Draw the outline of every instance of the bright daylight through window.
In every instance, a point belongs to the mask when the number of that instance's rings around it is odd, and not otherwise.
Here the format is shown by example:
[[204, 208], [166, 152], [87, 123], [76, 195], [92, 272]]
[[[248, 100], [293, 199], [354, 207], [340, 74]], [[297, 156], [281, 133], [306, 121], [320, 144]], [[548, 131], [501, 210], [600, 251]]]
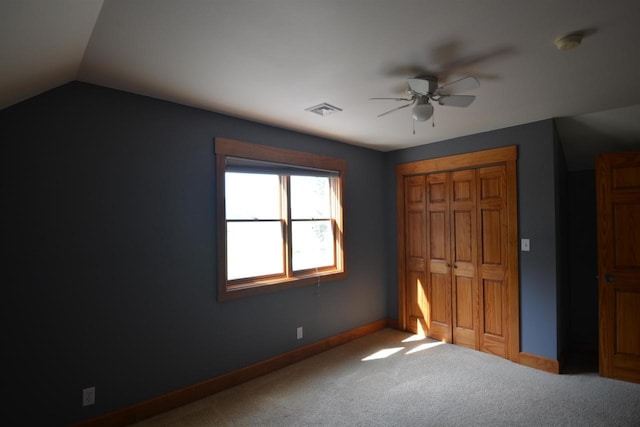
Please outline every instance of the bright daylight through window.
[[344, 160], [218, 138], [216, 142], [218, 206], [219, 255], [219, 299], [225, 299], [341, 278], [345, 276], [342, 206], [342, 182], [346, 167]]

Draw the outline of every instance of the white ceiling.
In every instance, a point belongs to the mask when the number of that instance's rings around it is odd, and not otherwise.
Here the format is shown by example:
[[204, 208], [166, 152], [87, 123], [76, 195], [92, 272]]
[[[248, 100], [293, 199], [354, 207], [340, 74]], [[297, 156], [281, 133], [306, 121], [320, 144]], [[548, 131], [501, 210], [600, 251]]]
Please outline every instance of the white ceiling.
[[[437, 1], [415, 0], [134, 0], [0, 0], [0, 109], [74, 79], [155, 97], [383, 151], [409, 147], [555, 117], [571, 170], [592, 167], [594, 153], [623, 149], [640, 149], [640, 2], [636, 0], [447, 0]], [[434, 128], [431, 121], [415, 123], [414, 136], [409, 108], [378, 118], [378, 114], [403, 104], [395, 101], [372, 101], [367, 98], [401, 96], [399, 89], [411, 75], [393, 74], [389, 70], [416, 65], [435, 72], [455, 61], [462, 65], [449, 79], [473, 74], [480, 82], [480, 88], [468, 93], [478, 96], [469, 108], [436, 106]], [[562, 52], [551, 43], [557, 36], [580, 30], [590, 32], [578, 49]], [[344, 111], [323, 117], [304, 110], [325, 101]]]

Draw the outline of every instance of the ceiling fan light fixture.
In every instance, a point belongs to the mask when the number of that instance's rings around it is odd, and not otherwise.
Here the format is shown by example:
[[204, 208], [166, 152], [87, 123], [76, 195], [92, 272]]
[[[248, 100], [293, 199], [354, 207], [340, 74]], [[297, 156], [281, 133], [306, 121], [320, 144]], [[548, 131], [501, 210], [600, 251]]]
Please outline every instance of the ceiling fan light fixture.
[[414, 120], [422, 122], [427, 120], [433, 116], [434, 107], [430, 103], [426, 102], [427, 103], [421, 103], [412, 108], [412, 116]]
[[583, 36], [581, 33], [572, 33], [567, 35], [556, 38], [553, 43], [559, 50], [563, 51], [567, 51], [578, 47], [581, 43]]

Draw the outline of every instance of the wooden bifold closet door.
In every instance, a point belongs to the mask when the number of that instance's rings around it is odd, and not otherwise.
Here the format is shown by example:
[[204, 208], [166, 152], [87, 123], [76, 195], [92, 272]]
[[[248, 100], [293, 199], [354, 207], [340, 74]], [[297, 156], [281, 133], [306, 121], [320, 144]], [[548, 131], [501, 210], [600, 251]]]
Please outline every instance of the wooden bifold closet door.
[[404, 290], [400, 295], [404, 303], [402, 317], [405, 330], [509, 358], [509, 332], [510, 280], [514, 280], [509, 267], [509, 196], [506, 164], [486, 166], [402, 176], [402, 208], [397, 208], [401, 218], [404, 249], [404, 262], [400, 262], [399, 277]]
[[478, 296], [476, 280], [477, 245], [476, 204], [476, 171], [472, 170], [429, 174], [425, 176], [426, 186], [426, 223], [427, 290], [428, 300], [426, 325], [431, 337], [460, 344], [477, 349], [477, 340], [476, 335]]

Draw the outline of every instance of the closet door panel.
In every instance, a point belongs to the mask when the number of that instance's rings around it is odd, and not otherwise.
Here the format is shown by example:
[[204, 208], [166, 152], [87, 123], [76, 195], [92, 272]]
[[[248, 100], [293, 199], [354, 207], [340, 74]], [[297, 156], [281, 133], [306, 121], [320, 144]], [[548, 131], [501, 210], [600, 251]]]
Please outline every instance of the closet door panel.
[[449, 311], [446, 306], [450, 304], [447, 300], [448, 292], [447, 280], [446, 275], [436, 274], [431, 274], [430, 300], [432, 303], [431, 313], [432, 313], [431, 321], [446, 325], [449, 321], [448, 316]]
[[453, 217], [454, 235], [454, 249], [453, 260], [462, 263], [472, 263], [473, 259], [472, 232], [472, 223], [476, 213], [469, 209], [454, 209]]
[[484, 312], [484, 332], [499, 337], [503, 337], [503, 287], [501, 282], [489, 280], [483, 280]]
[[405, 178], [404, 186], [405, 200], [405, 214], [406, 258], [405, 262], [406, 268], [405, 278], [406, 282], [407, 302], [406, 306], [407, 316], [407, 328], [415, 334], [427, 334], [427, 315], [428, 305], [426, 271], [426, 232], [425, 209], [426, 205], [425, 194], [425, 176], [415, 176]]
[[459, 276], [455, 278], [455, 289], [456, 301], [455, 301], [457, 308], [455, 315], [456, 328], [462, 328], [473, 331], [475, 322], [473, 316], [473, 292], [473, 285], [471, 279]]
[[476, 275], [477, 251], [476, 170], [470, 169], [450, 173], [451, 189], [450, 209], [451, 215], [450, 241], [452, 246], [450, 258], [452, 283], [453, 342], [471, 348], [477, 348], [477, 337], [478, 295]]
[[502, 259], [501, 240], [501, 226], [502, 222], [501, 215], [502, 213], [500, 208], [493, 208], [487, 207], [480, 209], [481, 222], [482, 264], [486, 266], [491, 265], [501, 265], [503, 261]]
[[409, 270], [407, 274], [408, 288], [408, 299], [409, 303], [407, 308], [409, 319], [409, 328], [413, 333], [420, 334], [427, 334], [425, 306], [426, 308], [428, 304], [426, 284], [425, 276], [423, 272], [414, 270]]
[[445, 229], [447, 223], [446, 212], [444, 211], [430, 211], [429, 214], [428, 224], [429, 230], [429, 257], [431, 261], [438, 263], [442, 263], [446, 264], [447, 260], [448, 234], [446, 228]]
[[454, 327], [453, 334], [453, 343], [477, 350], [477, 337], [476, 324], [478, 323], [476, 318], [477, 312], [475, 300], [477, 299], [476, 294], [477, 293], [472, 279], [462, 276], [454, 276], [453, 281], [453, 291], [454, 299], [452, 302]]
[[427, 254], [429, 311], [427, 324], [430, 337], [452, 343], [452, 323], [450, 261], [450, 213], [449, 208], [450, 186], [448, 173], [435, 173], [426, 176], [427, 218]]
[[481, 253], [478, 268], [478, 274], [480, 282], [479, 302], [481, 315], [479, 317], [480, 323], [479, 346], [482, 351], [506, 357], [507, 347], [507, 312], [508, 302], [506, 269], [507, 265], [507, 210], [506, 167], [501, 165], [478, 169], [478, 202], [479, 240], [478, 245]]

